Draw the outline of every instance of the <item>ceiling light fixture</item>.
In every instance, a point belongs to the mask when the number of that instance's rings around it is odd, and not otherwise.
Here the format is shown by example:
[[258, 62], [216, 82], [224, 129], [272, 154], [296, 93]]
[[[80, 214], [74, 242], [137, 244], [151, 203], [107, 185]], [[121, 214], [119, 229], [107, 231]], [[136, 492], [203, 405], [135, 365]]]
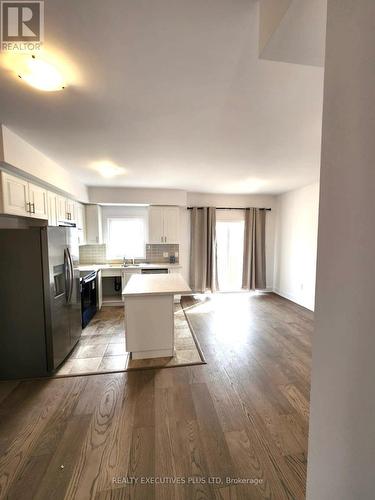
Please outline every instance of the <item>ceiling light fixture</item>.
[[103, 177], [110, 178], [125, 174], [126, 170], [110, 161], [98, 161], [100, 162], [95, 162], [94, 167]]
[[64, 78], [55, 66], [33, 55], [27, 58], [18, 73], [18, 77], [33, 87], [43, 91], [54, 91], [63, 90], [65, 86]]

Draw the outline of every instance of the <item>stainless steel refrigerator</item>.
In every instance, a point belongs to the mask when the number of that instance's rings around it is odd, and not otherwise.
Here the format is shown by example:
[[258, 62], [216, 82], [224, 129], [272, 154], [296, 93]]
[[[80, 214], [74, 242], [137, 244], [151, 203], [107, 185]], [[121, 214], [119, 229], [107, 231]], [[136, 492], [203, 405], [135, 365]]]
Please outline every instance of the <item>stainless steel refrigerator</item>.
[[81, 305], [78, 260], [78, 236], [76, 228], [66, 227], [44, 227], [24, 229], [0, 229], [0, 378], [22, 378], [48, 375], [54, 372], [69, 354], [79, 340], [82, 331], [81, 322]]

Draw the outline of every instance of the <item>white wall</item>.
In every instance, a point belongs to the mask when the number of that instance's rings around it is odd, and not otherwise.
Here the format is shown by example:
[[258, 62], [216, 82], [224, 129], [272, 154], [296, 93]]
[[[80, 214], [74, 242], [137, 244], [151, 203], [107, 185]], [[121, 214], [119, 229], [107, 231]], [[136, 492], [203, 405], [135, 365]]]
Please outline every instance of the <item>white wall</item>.
[[[187, 193], [187, 202], [188, 206], [205, 206], [228, 207], [228, 208], [235, 207], [244, 208], [248, 207], [271, 208], [271, 212], [267, 212], [266, 219], [266, 279], [267, 289], [273, 290], [274, 284], [274, 268], [275, 246], [274, 242], [275, 234], [276, 208], [276, 196], [264, 195], [231, 195], [203, 193]], [[190, 218], [188, 218], [189, 222], [187, 226], [188, 236], [190, 240]]]
[[83, 202], [88, 202], [88, 197], [87, 188], [75, 177], [69, 172], [46, 156], [2, 124], [1, 126], [0, 155], [0, 160], [12, 166], [29, 175], [35, 177], [42, 182], [54, 187], [66, 193], [76, 199]]
[[109, 187], [88, 187], [90, 203], [125, 203], [163, 205], [169, 205], [186, 206], [186, 191], [169, 189], [135, 188]]
[[317, 242], [319, 194], [319, 184], [316, 183], [278, 196], [275, 252], [275, 273], [274, 288], [275, 292], [309, 309], [314, 310]]
[[312, 381], [307, 494], [308, 500], [370, 500], [374, 498], [375, 424], [375, 318], [374, 314], [375, 252], [375, 167], [375, 64], [375, 0], [328, 0], [328, 12], [323, 129], [316, 306], [313, 346]]
[[292, 2], [292, 0], [262, 0], [259, 4], [259, 53], [261, 54], [263, 50], [280, 24], [285, 14]]

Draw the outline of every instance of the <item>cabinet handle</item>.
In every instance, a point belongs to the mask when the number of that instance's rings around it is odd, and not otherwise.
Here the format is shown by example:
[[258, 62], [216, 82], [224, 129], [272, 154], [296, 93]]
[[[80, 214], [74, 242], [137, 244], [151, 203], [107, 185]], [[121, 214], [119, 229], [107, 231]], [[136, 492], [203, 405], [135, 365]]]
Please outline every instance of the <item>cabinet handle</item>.
[[35, 214], [36, 213], [35, 210], [35, 204], [33, 203], [31, 203], [32, 209], [32, 213]]
[[31, 213], [31, 204], [32, 203], [28, 202], [26, 204], [26, 211], [29, 213]]

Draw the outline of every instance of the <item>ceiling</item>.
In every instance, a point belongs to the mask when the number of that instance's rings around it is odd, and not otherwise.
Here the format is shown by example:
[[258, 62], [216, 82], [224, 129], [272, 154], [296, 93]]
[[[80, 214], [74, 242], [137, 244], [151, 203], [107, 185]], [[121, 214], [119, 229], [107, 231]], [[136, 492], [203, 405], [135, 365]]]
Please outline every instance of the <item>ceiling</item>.
[[[2, 69], [0, 77], [0, 121], [61, 165], [73, 172], [88, 185], [177, 188], [191, 191], [229, 193], [279, 193], [316, 181], [319, 174], [323, 80], [323, 68], [260, 59], [258, 50], [259, 4], [254, 0], [76, 0], [48, 0], [45, 4], [46, 47], [51, 50], [57, 48], [76, 68], [76, 76], [63, 92], [43, 93], [28, 87], [11, 73]], [[127, 173], [107, 180], [94, 170], [93, 161], [110, 160], [125, 169]]]

